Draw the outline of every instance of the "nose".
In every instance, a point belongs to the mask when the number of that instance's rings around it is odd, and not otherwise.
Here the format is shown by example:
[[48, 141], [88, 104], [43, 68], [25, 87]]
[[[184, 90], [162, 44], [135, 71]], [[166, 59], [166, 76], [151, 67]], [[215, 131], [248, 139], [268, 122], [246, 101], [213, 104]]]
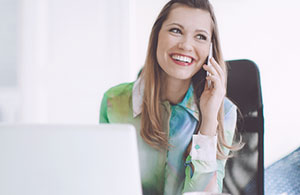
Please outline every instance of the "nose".
[[190, 38], [186, 37], [182, 37], [182, 38], [178, 44], [178, 48], [186, 51], [191, 51], [193, 47], [192, 46], [192, 40]]

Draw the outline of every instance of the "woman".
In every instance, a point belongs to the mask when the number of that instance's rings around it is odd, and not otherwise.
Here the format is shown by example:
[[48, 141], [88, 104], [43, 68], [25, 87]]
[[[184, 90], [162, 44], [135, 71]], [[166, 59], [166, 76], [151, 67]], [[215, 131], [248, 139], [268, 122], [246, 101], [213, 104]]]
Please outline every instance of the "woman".
[[[142, 72], [137, 81], [116, 86], [107, 91], [104, 95], [101, 106], [100, 117], [100, 123], [129, 123], [134, 125], [137, 131], [141, 174], [143, 190], [143, 194], [182, 194], [182, 192], [201, 191], [221, 192], [224, 173], [224, 166], [230, 150], [236, 150], [238, 146], [231, 147], [236, 123], [236, 106], [225, 97], [226, 87], [226, 68], [222, 56], [215, 16], [208, 0], [171, 0], [164, 7], [156, 20], [151, 32], [145, 65]], [[206, 65], [209, 51], [212, 44], [213, 56], [210, 60], [212, 66]], [[207, 86], [210, 81], [212, 86]], [[208, 77], [206, 72], [211, 73]]]

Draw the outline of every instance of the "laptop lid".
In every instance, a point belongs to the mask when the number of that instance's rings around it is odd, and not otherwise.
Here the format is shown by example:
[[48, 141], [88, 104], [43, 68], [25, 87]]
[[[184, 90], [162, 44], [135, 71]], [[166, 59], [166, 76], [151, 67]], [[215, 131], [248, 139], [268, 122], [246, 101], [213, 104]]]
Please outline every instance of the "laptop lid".
[[129, 125], [103, 124], [98, 125], [0, 125], [0, 195], [73, 195], [126, 194], [130, 195], [137, 194], [142, 194], [138, 158], [136, 132], [133, 126]]

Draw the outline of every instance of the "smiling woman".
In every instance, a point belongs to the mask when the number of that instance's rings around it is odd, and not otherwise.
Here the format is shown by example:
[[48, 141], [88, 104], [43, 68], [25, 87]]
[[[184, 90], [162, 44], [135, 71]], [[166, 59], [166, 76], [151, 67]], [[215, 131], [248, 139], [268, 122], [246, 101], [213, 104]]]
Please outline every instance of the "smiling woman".
[[[171, 0], [165, 5], [157, 18], [151, 31], [147, 55], [142, 73], [135, 82], [122, 84], [109, 89], [104, 95], [101, 106], [100, 117], [100, 123], [129, 123], [134, 125], [138, 133], [138, 142], [143, 194], [182, 194], [182, 192], [202, 191], [213, 192], [221, 192], [224, 175], [224, 167], [230, 151], [239, 149], [241, 144], [232, 146], [236, 122], [236, 106], [225, 97], [227, 74], [221, 51], [216, 21], [212, 7], [208, 0]], [[211, 43], [214, 56], [210, 60], [211, 66], [206, 66]], [[208, 81], [212, 82], [212, 87], [208, 87]]]
[[[158, 63], [163, 70], [171, 77], [183, 80], [186, 80], [187, 84], [189, 83], [189, 79], [197, 72], [199, 71], [207, 57], [208, 54], [212, 31], [211, 26], [212, 21], [209, 12], [200, 9], [196, 9], [186, 6], [175, 5], [167, 20], [163, 24], [159, 33], [157, 52], [157, 57]], [[166, 78], [168, 81], [168, 76]]]

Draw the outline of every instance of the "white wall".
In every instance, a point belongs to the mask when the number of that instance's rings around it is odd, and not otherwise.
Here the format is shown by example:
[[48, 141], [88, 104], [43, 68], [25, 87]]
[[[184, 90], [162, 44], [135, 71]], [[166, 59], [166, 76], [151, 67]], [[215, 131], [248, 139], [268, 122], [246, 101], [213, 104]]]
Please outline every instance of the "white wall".
[[[135, 28], [136, 36], [136, 40], [135, 44], [137, 49], [136, 52], [136, 61], [134, 69], [136, 69], [134, 70], [140, 70], [144, 63], [150, 34], [152, 26], [161, 9], [168, 0], [153, 1], [141, 0], [136, 0], [136, 16], [134, 21], [132, 21], [136, 24]], [[138, 71], [135, 73], [137, 74], [139, 72]]]
[[21, 122], [28, 122], [57, 123], [98, 123], [100, 102], [104, 91], [113, 85], [130, 80], [129, 52], [128, 48], [129, 40], [129, 5], [128, 1], [82, 0], [73, 1], [67, 0], [23, 0], [21, 16], [22, 20], [22, 35], [20, 73], [21, 77], [20, 82], [22, 93], [22, 113]]
[[[154, 20], [162, 6], [167, 0], [156, 1], [140, 0], [123, 0], [117, 1], [95, 0], [22, 0], [20, 16], [21, 26], [20, 37], [19, 68], [20, 106], [19, 111], [20, 119], [15, 121], [41, 123], [98, 123], [100, 101], [105, 90], [118, 83], [132, 81], [143, 64], [150, 32]], [[283, 1], [275, 0], [211, 0], [215, 8], [219, 24], [224, 55], [227, 60], [232, 59], [247, 58], [255, 61], [260, 68], [265, 112], [265, 163], [268, 165], [299, 146], [300, 126], [298, 122], [299, 99], [300, 93], [297, 93], [299, 78], [298, 46], [300, 42], [297, 18], [300, 18], [299, 5], [298, 1], [290, 0]]]

